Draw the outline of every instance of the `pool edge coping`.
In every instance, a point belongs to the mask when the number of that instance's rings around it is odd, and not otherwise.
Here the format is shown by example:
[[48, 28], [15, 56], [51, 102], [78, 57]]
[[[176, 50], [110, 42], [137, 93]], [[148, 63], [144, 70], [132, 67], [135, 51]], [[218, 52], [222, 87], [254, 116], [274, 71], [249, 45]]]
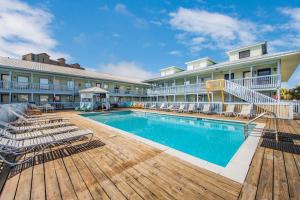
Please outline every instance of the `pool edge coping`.
[[[196, 166], [207, 170], [223, 176], [239, 183], [243, 184], [246, 177], [253, 157], [260, 139], [260, 136], [254, 136], [250, 133], [246, 140], [244, 141], [235, 153], [227, 164], [225, 168], [218, 165], [197, 157], [188, 154], [170, 147], [161, 144], [145, 138], [141, 137], [129, 132], [119, 129], [80, 115], [85, 113], [77, 113], [77, 117], [78, 116], [87, 120], [93, 123], [95, 123], [108, 129], [121, 134], [128, 137], [158, 149], [168, 154], [176, 157], [180, 159]], [[220, 121], [246, 123], [243, 121], [235, 120], [227, 120], [194, 116], [190, 116], [178, 115], [170, 113], [170, 115], [182, 117], [190, 117], [202, 119], [216, 120]], [[255, 122], [255, 128], [264, 128], [266, 123], [259, 123]], [[144, 112], [139, 110], [134, 110], [128, 109], [128, 111], [135, 111]], [[150, 113], [155, 113], [159, 114], [159, 112], [147, 112]], [[119, 112], [117, 111], [110, 111], [113, 112]], [[96, 112], [89, 112], [92, 113], [98, 113]], [[169, 115], [164, 113], [160, 114]], [[258, 133], [261, 134], [262, 130]], [[125, 109], [121, 111], [126, 111]]]

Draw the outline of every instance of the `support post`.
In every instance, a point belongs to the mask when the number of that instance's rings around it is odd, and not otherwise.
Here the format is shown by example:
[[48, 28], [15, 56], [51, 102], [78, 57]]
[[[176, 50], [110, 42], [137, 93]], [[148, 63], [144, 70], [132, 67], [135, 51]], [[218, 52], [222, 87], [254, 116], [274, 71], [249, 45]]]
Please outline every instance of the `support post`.
[[13, 72], [9, 71], [9, 89], [10, 87], [9, 94], [9, 103], [13, 102], [12, 101], [12, 97], [11, 90], [13, 89], [12, 86], [13, 88], [12, 81], [12, 73]]
[[281, 87], [281, 62], [282, 61], [278, 60], [277, 65], [277, 75], [278, 79], [277, 90], [277, 98], [279, 102], [281, 99], [280, 91]]
[[[214, 94], [215, 93], [211, 92], [211, 102], [214, 102]], [[214, 80], [214, 73], [212, 72], [211, 76], [211, 80]]]

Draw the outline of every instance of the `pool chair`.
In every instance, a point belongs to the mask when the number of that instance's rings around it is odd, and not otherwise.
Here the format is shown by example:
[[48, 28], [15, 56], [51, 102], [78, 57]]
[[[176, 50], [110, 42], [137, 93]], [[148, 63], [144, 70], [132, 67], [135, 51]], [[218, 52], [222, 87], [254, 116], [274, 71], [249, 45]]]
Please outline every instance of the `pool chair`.
[[149, 108], [150, 109], [156, 109], [156, 104], [152, 104]]
[[249, 118], [253, 117], [253, 104], [248, 104], [250, 105], [243, 105], [240, 113], [237, 114], [237, 117], [245, 117], [249, 119]]
[[164, 103], [163, 102], [159, 108], [159, 110], [165, 110], [163, 109], [167, 108], [167, 104]]
[[[77, 142], [86, 139], [90, 136], [89, 142], [93, 137], [93, 131], [86, 129], [88, 130], [80, 130], [64, 133], [53, 135], [46, 136], [35, 138], [21, 140], [17, 140], [1, 137], [0, 138], [0, 159], [7, 164], [12, 166], [21, 164], [29, 161], [33, 159], [35, 155], [37, 155], [50, 147], [52, 147], [55, 145], [63, 145], [66, 147], [72, 145], [73, 142]], [[9, 161], [3, 154], [16, 156], [21, 155], [25, 155], [26, 153], [26, 158], [24, 160], [14, 161]], [[35, 151], [30, 157], [27, 153]]]
[[190, 103], [192, 104], [189, 104], [187, 111], [189, 113], [195, 112], [196, 110], [196, 104], [194, 103]]
[[32, 131], [27, 131], [23, 133], [13, 133], [6, 129], [0, 128], [0, 137], [4, 137], [10, 139], [17, 140], [21, 140], [34, 138], [41, 137], [45, 136], [58, 134], [63, 133], [75, 131], [79, 130], [80, 129], [76, 126], [64, 126], [66, 127], [61, 127], [48, 129]]
[[20, 124], [16, 125], [13, 123], [8, 123], [0, 120], [0, 126], [7, 128], [10, 131], [16, 133], [28, 132], [29, 131], [40, 130], [54, 128], [58, 127], [74, 125], [72, 123], [68, 121], [56, 122], [49, 123], [43, 124], [36, 124], [26, 125]]
[[168, 111], [172, 111], [174, 107], [174, 104], [171, 104], [164, 110]]
[[200, 112], [200, 113], [207, 114], [211, 114], [211, 104], [204, 104], [203, 108]]
[[177, 108], [179, 109], [175, 111], [179, 112], [184, 112], [185, 110], [185, 104], [180, 104], [179, 108]]
[[235, 110], [234, 112], [235, 108], [235, 104], [230, 104], [226, 106], [226, 110], [225, 111], [220, 113], [220, 115], [231, 116], [236, 115]]

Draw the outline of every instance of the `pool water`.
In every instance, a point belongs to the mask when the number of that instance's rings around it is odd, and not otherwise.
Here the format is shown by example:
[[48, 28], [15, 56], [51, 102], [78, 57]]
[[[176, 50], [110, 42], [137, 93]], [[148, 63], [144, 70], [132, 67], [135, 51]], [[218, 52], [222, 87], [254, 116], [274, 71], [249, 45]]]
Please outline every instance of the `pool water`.
[[102, 114], [100, 113], [81, 114], [86, 117], [113, 127], [139, 136], [153, 141], [172, 148], [191, 155], [223, 167], [225, 167], [244, 141], [244, 129], [242, 123], [235, 122], [231, 123], [226, 121], [174, 116], [170, 115], [159, 114], [146, 112], [126, 111], [119, 111]]

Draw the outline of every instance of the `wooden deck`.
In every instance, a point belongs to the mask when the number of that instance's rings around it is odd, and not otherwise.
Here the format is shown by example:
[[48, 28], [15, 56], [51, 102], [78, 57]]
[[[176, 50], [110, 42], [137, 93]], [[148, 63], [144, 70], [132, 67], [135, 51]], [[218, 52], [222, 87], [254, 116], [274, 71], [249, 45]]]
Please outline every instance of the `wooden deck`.
[[[81, 128], [88, 128], [93, 130], [97, 137], [89, 146], [69, 147], [63, 150], [54, 149], [50, 152], [46, 152], [36, 157], [35, 163], [30, 163], [11, 169], [1, 194], [0, 200], [20, 199], [24, 200], [29, 199], [119, 199], [239, 199], [299, 199], [300, 181], [299, 173], [300, 169], [300, 154], [289, 153], [260, 146], [256, 151], [249, 170], [245, 183], [242, 185], [219, 175], [192, 165], [147, 145], [113, 132], [79, 117], [73, 112], [63, 112], [58, 114], [70, 118], [72, 122]], [[283, 121], [279, 123], [282, 131], [300, 134], [300, 121]], [[272, 125], [269, 121], [268, 126]]]

